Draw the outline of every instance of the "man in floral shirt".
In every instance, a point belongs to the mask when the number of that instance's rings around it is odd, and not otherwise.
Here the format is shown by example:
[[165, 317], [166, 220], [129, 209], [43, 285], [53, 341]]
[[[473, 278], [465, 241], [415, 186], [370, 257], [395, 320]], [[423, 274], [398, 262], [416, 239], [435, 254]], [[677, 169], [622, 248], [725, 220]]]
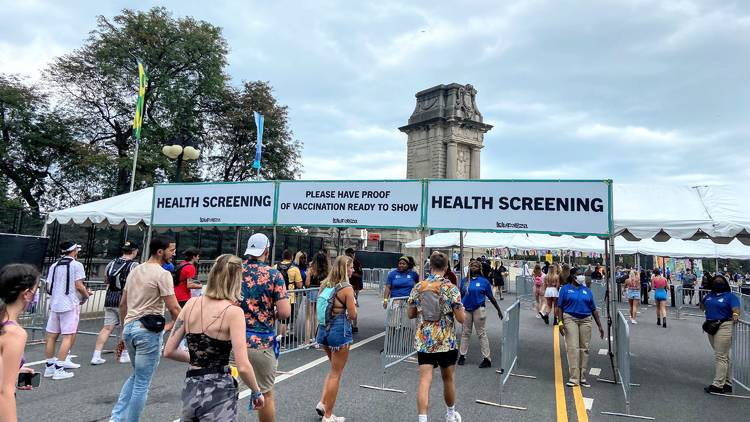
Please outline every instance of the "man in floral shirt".
[[258, 233], [250, 237], [243, 261], [242, 299], [240, 305], [245, 314], [248, 355], [259, 386], [265, 398], [265, 406], [258, 411], [259, 422], [275, 422], [275, 404], [272, 391], [274, 383], [278, 359], [274, 328], [276, 320], [289, 318], [291, 311], [283, 277], [280, 272], [270, 267], [267, 263], [269, 251], [269, 239], [264, 234]]
[[[448, 267], [448, 257], [441, 253], [436, 253], [431, 256], [429, 261], [431, 273], [427, 278], [414, 286], [408, 300], [409, 306], [408, 314], [410, 318], [419, 318], [416, 331], [415, 338], [419, 368], [419, 382], [417, 400], [419, 422], [427, 422], [427, 415], [429, 394], [434, 368], [440, 366], [443, 382], [445, 403], [447, 407], [446, 416], [446, 422], [461, 422], [461, 416], [455, 409], [455, 396], [454, 370], [458, 355], [458, 346], [454, 326], [454, 320], [462, 324], [464, 320], [464, 310], [462, 306], [460, 293], [457, 287], [443, 277]], [[433, 321], [425, 320], [424, 307], [429, 306], [425, 296], [425, 286], [435, 282], [439, 282], [439, 318]]]

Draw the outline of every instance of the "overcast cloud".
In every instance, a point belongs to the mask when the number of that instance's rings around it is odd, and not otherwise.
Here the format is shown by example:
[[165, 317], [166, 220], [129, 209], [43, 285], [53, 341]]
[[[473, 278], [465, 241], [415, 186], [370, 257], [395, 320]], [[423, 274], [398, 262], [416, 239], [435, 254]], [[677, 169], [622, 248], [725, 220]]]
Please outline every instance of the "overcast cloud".
[[113, 16], [122, 8], [145, 8], [164, 3], [176, 16], [191, 15], [222, 27], [231, 49], [229, 74], [236, 80], [270, 80], [281, 103], [289, 105], [292, 130], [305, 144], [303, 155], [304, 179], [404, 178], [406, 173], [406, 135], [399, 132], [413, 110], [417, 91], [442, 83], [472, 83], [478, 91], [477, 103], [487, 122], [495, 126], [486, 136], [482, 159], [482, 178], [614, 178], [615, 182], [691, 184], [742, 182], [750, 178], [749, 135], [750, 2], [654, 0], [582, 1], [381, 1], [367, 3], [356, 1], [215, 1], [207, 2], [1, 1], [0, 72], [22, 73], [35, 80], [53, 57], [79, 47], [95, 24], [95, 15]]

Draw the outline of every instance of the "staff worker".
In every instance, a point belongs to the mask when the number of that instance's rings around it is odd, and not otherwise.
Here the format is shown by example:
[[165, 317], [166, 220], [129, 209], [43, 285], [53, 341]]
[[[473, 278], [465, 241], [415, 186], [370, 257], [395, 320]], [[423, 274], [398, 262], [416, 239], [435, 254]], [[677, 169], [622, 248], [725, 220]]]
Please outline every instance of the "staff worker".
[[592, 316], [598, 327], [600, 336], [604, 339], [604, 333], [597, 309], [592, 291], [584, 285], [586, 277], [577, 274], [578, 270], [572, 267], [568, 283], [561, 288], [556, 309], [560, 333], [565, 337], [567, 355], [570, 377], [566, 385], [570, 387], [581, 385], [585, 387], [591, 387], [585, 377], [587, 367], [590, 343], [592, 332], [591, 322]]
[[462, 279], [460, 284], [461, 300], [465, 310], [465, 318], [463, 324], [458, 365], [464, 365], [468, 351], [472, 329], [475, 329], [479, 338], [480, 350], [483, 359], [478, 368], [487, 368], [491, 366], [489, 340], [485, 328], [487, 315], [485, 304], [485, 298], [489, 299], [496, 310], [499, 318], [503, 320], [503, 314], [493, 294], [490, 282], [482, 275], [482, 264], [478, 261], [473, 261], [469, 266], [469, 276]]
[[726, 278], [720, 274], [713, 277], [711, 288], [711, 292], [705, 296], [701, 305], [705, 312], [706, 320], [703, 325], [703, 330], [707, 333], [709, 342], [714, 350], [715, 358], [715, 374], [713, 383], [703, 389], [708, 393], [714, 393], [725, 394], [732, 393], [730, 357], [729, 353], [732, 342], [732, 325], [740, 318], [740, 303], [738, 297], [733, 293]]

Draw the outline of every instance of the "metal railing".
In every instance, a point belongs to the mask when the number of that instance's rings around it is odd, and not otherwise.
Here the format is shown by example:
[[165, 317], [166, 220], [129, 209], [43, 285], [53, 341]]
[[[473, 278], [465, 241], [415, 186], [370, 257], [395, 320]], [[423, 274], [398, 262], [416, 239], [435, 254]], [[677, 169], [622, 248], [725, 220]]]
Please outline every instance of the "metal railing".
[[731, 377], [734, 385], [738, 385], [750, 391], [750, 322], [741, 320], [733, 324], [731, 359], [732, 371]]
[[292, 310], [290, 317], [283, 320], [277, 320], [275, 328], [280, 348], [280, 354], [284, 354], [314, 346], [318, 328], [316, 306], [316, 302], [319, 288], [302, 289], [288, 290], [287, 292]]
[[590, 287], [591, 292], [592, 290], [597, 307], [605, 307], [606, 305], [605, 300], [607, 287], [605, 282], [592, 281]]
[[675, 304], [678, 319], [688, 316], [704, 318], [704, 314], [700, 310], [700, 303], [703, 297], [711, 291], [709, 290], [697, 288], [688, 288], [681, 286], [675, 286], [673, 292]]
[[633, 415], [630, 411], [631, 403], [631, 387], [638, 384], [631, 384], [630, 357], [630, 329], [626, 318], [622, 311], [618, 311], [615, 320], [615, 357], [616, 361], [615, 372], [615, 382], [621, 385], [624, 399], [625, 409], [625, 413], [601, 411], [601, 414], [606, 415], [627, 417], [648, 420], [654, 420], [654, 418], [646, 416]]
[[43, 334], [40, 340], [36, 336], [37, 331], [45, 332], [48, 308], [48, 295], [44, 292], [46, 281], [41, 278], [38, 289], [35, 295], [35, 300], [22, 314], [18, 316], [18, 323], [28, 331], [30, 331], [30, 335], [27, 336], [27, 343], [36, 343], [45, 339]]
[[527, 407], [522, 407], [503, 404], [503, 390], [511, 375], [523, 378], [535, 379], [536, 377], [525, 375], [514, 374], [513, 371], [517, 367], [518, 359], [518, 349], [520, 333], [520, 320], [521, 302], [518, 298], [511, 306], [506, 309], [504, 317], [502, 321], [502, 334], [500, 348], [500, 361], [501, 369], [496, 371], [501, 375], [500, 387], [498, 397], [498, 402], [493, 402], [476, 399], [476, 403], [515, 410], [527, 410]]
[[390, 392], [405, 393], [405, 391], [386, 387], [386, 373], [387, 369], [415, 355], [417, 352], [414, 345], [416, 330], [416, 319], [410, 319], [408, 315], [408, 297], [389, 298], [385, 324], [385, 331], [384, 348], [381, 354], [381, 361], [382, 377], [380, 386], [360, 385], [361, 388], [371, 389]]
[[378, 290], [379, 295], [383, 295], [385, 284], [387, 280], [388, 274], [393, 270], [391, 269], [373, 268], [375, 269], [363, 269], [363, 288], [369, 290]]

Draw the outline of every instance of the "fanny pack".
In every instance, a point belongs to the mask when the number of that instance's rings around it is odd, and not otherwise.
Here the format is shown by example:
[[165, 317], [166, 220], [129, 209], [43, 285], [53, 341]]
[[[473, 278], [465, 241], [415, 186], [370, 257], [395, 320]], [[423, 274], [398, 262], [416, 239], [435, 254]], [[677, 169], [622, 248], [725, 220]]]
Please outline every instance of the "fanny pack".
[[163, 315], [151, 314], [142, 316], [139, 320], [146, 329], [150, 331], [158, 333], [164, 331], [166, 321]]
[[723, 323], [730, 320], [726, 319], [724, 320], [707, 320], [703, 323], [702, 327], [703, 331], [710, 335], [715, 335], [718, 331], [722, 323]]
[[246, 328], [246, 336], [248, 339], [252, 336], [256, 336], [260, 338], [265, 338], [267, 341], [271, 341], [273, 351], [275, 355], [276, 359], [278, 359], [280, 355], [280, 344], [275, 334], [275, 331], [270, 333], [266, 332], [259, 332], [251, 330]]

